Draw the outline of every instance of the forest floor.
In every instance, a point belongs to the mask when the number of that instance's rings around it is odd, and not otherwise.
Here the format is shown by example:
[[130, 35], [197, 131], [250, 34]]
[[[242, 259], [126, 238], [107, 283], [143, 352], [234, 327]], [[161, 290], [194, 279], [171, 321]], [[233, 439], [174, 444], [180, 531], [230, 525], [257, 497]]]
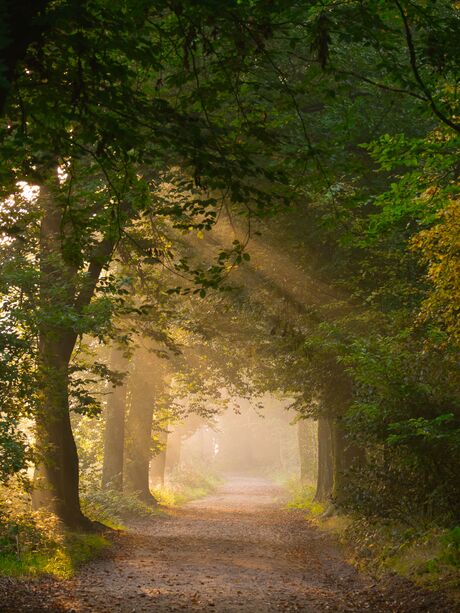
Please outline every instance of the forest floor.
[[108, 613], [173, 612], [178, 611], [234, 613], [262, 613], [276, 611], [316, 613], [324, 612], [419, 613], [454, 613], [455, 609], [437, 593], [425, 591], [398, 577], [377, 581], [359, 572], [346, 562], [337, 544], [305, 520], [303, 512], [283, 509], [281, 490], [265, 480], [252, 478], [230, 478], [215, 494], [160, 517], [132, 524], [129, 531], [114, 536], [114, 545], [106, 556], [85, 565], [72, 580], [62, 581], [47, 579], [0, 583], [0, 611], [11, 613], [26, 612]]

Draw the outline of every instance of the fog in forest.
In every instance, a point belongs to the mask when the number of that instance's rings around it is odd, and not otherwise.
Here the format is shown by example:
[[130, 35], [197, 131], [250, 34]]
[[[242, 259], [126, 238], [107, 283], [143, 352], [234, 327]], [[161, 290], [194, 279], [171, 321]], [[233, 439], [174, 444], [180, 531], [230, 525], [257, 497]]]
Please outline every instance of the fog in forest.
[[[168, 437], [168, 445], [166, 453], [166, 479], [176, 468], [199, 466], [208, 468], [223, 476], [258, 476], [279, 478], [285, 475], [300, 475], [299, 442], [298, 433], [299, 425], [292, 425], [295, 418], [295, 412], [289, 409], [290, 401], [267, 396], [252, 401], [247, 399], [239, 398], [232, 399], [233, 408], [229, 408], [209, 425], [199, 426], [195, 432], [187, 434], [187, 422], [179, 430], [172, 430]], [[309, 467], [307, 478], [310, 483], [314, 483], [316, 468], [316, 426], [312, 420], [307, 425], [310, 446], [307, 452]]]
[[0, 6], [0, 613], [170, 613], [297, 613], [453, 613], [460, 609], [460, 138], [460, 2], [456, 0], [224, 0], [120, 0], [4, 0]]

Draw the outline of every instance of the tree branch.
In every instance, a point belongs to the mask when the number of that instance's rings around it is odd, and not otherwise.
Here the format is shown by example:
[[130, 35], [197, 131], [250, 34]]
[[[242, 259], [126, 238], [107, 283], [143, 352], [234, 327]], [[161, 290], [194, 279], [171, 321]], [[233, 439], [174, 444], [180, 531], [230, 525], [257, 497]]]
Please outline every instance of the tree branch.
[[397, 6], [404, 24], [405, 36], [409, 54], [412, 71], [417, 82], [428, 100], [433, 111], [438, 118], [444, 123], [456, 131], [460, 133], [460, 124], [457, 124], [447, 117], [437, 106], [428, 88], [421, 77], [418, 67], [416, 54], [412, 34], [406, 13], [398, 0], [394, 0]]

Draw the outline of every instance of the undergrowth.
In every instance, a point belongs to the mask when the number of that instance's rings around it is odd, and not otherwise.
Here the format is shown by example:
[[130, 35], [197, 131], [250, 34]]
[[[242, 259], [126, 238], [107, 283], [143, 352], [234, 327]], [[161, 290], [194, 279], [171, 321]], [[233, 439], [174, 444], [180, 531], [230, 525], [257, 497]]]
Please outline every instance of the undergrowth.
[[113, 529], [121, 530], [125, 529], [124, 522], [130, 518], [147, 518], [160, 515], [162, 514], [161, 510], [150, 506], [139, 500], [135, 493], [130, 493], [122, 492], [112, 489], [103, 489], [97, 488], [83, 493], [81, 497], [81, 504], [83, 513], [93, 521], [98, 521]]
[[457, 592], [460, 588], [460, 526], [447, 529], [433, 524], [428, 526], [421, 523], [418, 528], [403, 522], [388, 521], [366, 518], [355, 518], [341, 535], [344, 542], [350, 546], [353, 558], [357, 565], [372, 571], [377, 575], [387, 571], [394, 572], [426, 586], [451, 588]]
[[289, 493], [289, 500], [287, 504], [287, 508], [306, 510], [310, 516], [315, 517], [320, 516], [325, 510], [325, 505], [314, 500], [315, 491], [315, 487], [311, 485], [304, 485], [299, 482], [298, 479], [290, 477], [284, 484]]
[[178, 507], [190, 501], [204, 497], [216, 490], [221, 482], [221, 478], [215, 474], [200, 468], [194, 468], [186, 467], [174, 472], [170, 477], [165, 485], [156, 487], [151, 490], [153, 494], [161, 506], [170, 507]]
[[66, 579], [72, 577], [76, 569], [82, 564], [97, 556], [110, 545], [109, 541], [102, 535], [67, 532], [54, 514], [43, 511], [34, 512], [23, 508], [21, 504], [17, 505], [14, 500], [8, 499], [0, 501], [0, 575], [17, 576], [36, 576], [46, 574], [62, 579]]
[[389, 572], [394, 572], [424, 586], [450, 590], [455, 597], [459, 596], [460, 588], [460, 525], [449, 529], [412, 517], [405, 521], [385, 520], [376, 517], [370, 518], [335, 513], [331, 515], [325, 512], [330, 505], [313, 501], [315, 488], [311, 486], [302, 486], [296, 478], [290, 478], [283, 483], [289, 494], [288, 508], [305, 510], [307, 519], [323, 530], [333, 534], [346, 548], [353, 563], [362, 569], [377, 575]]
[[[0, 575], [15, 576], [32, 576], [49, 575], [62, 579], [71, 578], [79, 566], [99, 555], [110, 546], [110, 542], [103, 536], [96, 534], [77, 533], [66, 531], [55, 515], [44, 511], [30, 511], [30, 498], [25, 492], [15, 488], [0, 488]], [[133, 494], [127, 494], [111, 489], [100, 489], [87, 481], [82, 491], [81, 502], [83, 513], [91, 519], [114, 529], [124, 529], [123, 521], [133, 517], [146, 518], [165, 514], [160, 508], [153, 508], [142, 502]], [[185, 468], [175, 473], [165, 487], [153, 489], [153, 493], [161, 506], [172, 507], [179, 506], [191, 500], [205, 496], [215, 490], [221, 481], [216, 475], [210, 474], [204, 470]]]

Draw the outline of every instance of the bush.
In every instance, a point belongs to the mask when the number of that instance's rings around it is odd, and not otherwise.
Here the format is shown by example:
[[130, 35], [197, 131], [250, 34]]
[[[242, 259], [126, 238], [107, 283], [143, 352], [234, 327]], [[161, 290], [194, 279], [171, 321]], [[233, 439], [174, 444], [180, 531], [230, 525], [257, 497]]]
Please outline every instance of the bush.
[[191, 467], [187, 466], [175, 471], [171, 476], [167, 485], [160, 487], [154, 488], [153, 494], [160, 504], [167, 507], [179, 506], [189, 501], [201, 498], [216, 490], [221, 481], [220, 477], [214, 473], [211, 473], [205, 469], [200, 467]]
[[66, 532], [56, 516], [50, 513], [43, 511], [34, 512], [21, 510], [14, 510], [14, 505], [9, 505], [4, 502], [0, 505], [0, 574], [13, 576], [49, 574], [59, 578], [70, 578], [81, 564], [93, 558], [109, 546], [109, 542], [102, 536], [93, 534], [78, 534]]
[[350, 439], [367, 452], [363, 464], [350, 471], [344, 509], [375, 518], [394, 519], [415, 525], [421, 523], [429, 525], [432, 521], [449, 528], [460, 519], [460, 483], [458, 476], [460, 469], [460, 403], [458, 393], [458, 352], [451, 351], [445, 355], [437, 348], [407, 334], [393, 337], [376, 336], [371, 342], [355, 341], [345, 362], [354, 382], [354, 402], [347, 414], [346, 424]]
[[0, 482], [6, 483], [12, 476], [25, 471], [27, 466], [27, 462], [30, 458], [30, 450], [28, 446], [26, 437], [23, 432], [19, 429], [17, 420], [11, 418], [0, 411]]
[[445, 534], [442, 539], [443, 549], [441, 556], [440, 555], [441, 560], [451, 565], [456, 567], [460, 567], [460, 526], [456, 526]]
[[64, 541], [64, 532], [56, 516], [45, 511], [13, 512], [3, 504], [0, 508], [0, 555], [7, 555], [13, 554], [20, 558], [23, 554], [40, 551], [44, 553], [54, 550], [57, 546], [61, 546]]
[[130, 517], [146, 518], [158, 514], [158, 510], [153, 508], [139, 500], [135, 493], [127, 494], [127, 493], [109, 489], [95, 489], [91, 491], [85, 491], [81, 497], [81, 504], [83, 513], [88, 517], [94, 521], [98, 521], [112, 528], [119, 529], [123, 527], [123, 522]]
[[291, 478], [285, 483], [285, 487], [289, 490], [290, 498], [287, 507], [294, 509], [301, 509], [307, 511], [310, 516], [316, 517], [325, 512], [325, 505], [315, 501], [314, 498], [316, 489], [314, 486], [302, 485], [297, 478]]

